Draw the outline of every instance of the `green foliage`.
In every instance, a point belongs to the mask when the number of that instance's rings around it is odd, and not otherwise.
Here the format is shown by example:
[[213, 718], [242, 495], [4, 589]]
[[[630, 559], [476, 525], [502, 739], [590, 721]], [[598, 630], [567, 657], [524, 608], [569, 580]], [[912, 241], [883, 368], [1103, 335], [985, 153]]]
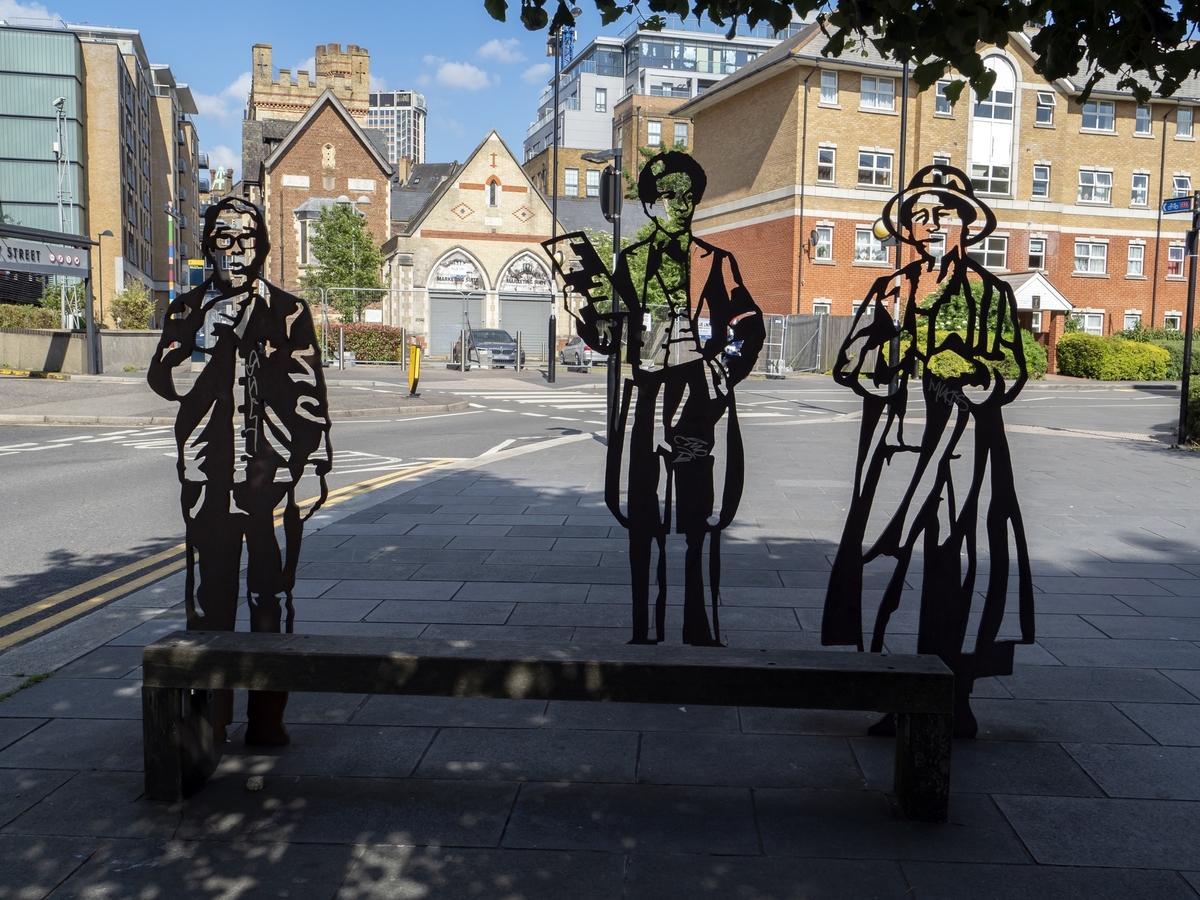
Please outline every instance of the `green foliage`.
[[37, 306], [18, 304], [0, 304], [0, 328], [56, 329], [61, 327], [61, 318], [57, 309], [52, 310]]
[[0, 702], [8, 699], [16, 694], [20, 691], [40, 683], [51, 677], [55, 673], [51, 672], [44, 672], [27, 677], [22, 673], [17, 673], [16, 677], [25, 679], [20, 684], [8, 691], [0, 695]]
[[[61, 283], [51, 278], [47, 278], [38, 302], [41, 307], [58, 312], [61, 320], [62, 294]], [[86, 297], [83, 281], [76, 281], [66, 285], [66, 302], [68, 314], [73, 310], [83, 310]]]
[[1130, 380], [1165, 380], [1172, 356], [1165, 348], [1142, 342], [1129, 341], [1119, 337], [1104, 337], [1080, 333], [1064, 334], [1057, 346], [1059, 373], [1071, 376], [1113, 381]]
[[1064, 334], [1074, 334], [1083, 332], [1083, 325], [1082, 320], [1079, 314], [1071, 314], [1066, 317], [1064, 324]]
[[[686, 143], [680, 142], [670, 147], [662, 146], [644, 146], [638, 148], [637, 170], [632, 170], [626, 165], [622, 165], [622, 174], [626, 187], [624, 199], [638, 204], [638, 178], [645, 165], [655, 156], [662, 152], [675, 151], [690, 154]], [[678, 181], [679, 187], [687, 186], [687, 176], [676, 174], [666, 178], [665, 183], [672, 188], [676, 186], [673, 182]]]
[[139, 279], [131, 279], [126, 282], [124, 289], [112, 299], [109, 309], [118, 329], [147, 329], [154, 311], [154, 302], [144, 284]]
[[[357, 361], [401, 361], [404, 350], [402, 342], [402, 329], [378, 324], [352, 324], [345, 326], [344, 345], [345, 351], [354, 353]], [[329, 344], [326, 348], [327, 355], [336, 356], [338, 348], [339, 328], [331, 328], [329, 332]]]
[[[635, 14], [643, 27], [656, 31], [667, 24], [662, 13], [693, 14], [729, 28], [727, 36], [733, 38], [742, 19], [752, 27], [763, 22], [778, 31], [787, 27], [795, 13], [804, 16], [813, 13], [831, 38], [824, 52], [827, 56], [862, 55], [868, 43], [885, 58], [912, 61], [914, 79], [924, 91], [952, 68], [966, 77], [979, 98], [987, 95], [996, 77], [984, 66], [980, 53], [990, 44], [1006, 48], [1013, 33], [1024, 33], [1027, 22], [1042, 26], [1029, 37], [1036, 58], [1034, 69], [1049, 81], [1076, 77], [1079, 71], [1089, 72], [1084, 94], [1108, 74], [1117, 78], [1116, 90], [1130, 90], [1144, 103], [1151, 93], [1136, 77], [1152, 83], [1161, 96], [1171, 96], [1195, 70], [1195, 50], [1191, 42], [1196, 14], [1194, 5], [1152, 0], [1113, 0], [1098, 7], [1093, 0], [974, 0], [970, 3], [920, 0], [904, 3], [832, 3], [822, 0], [592, 0], [605, 25]], [[528, 30], [553, 29], [574, 22], [565, 0], [520, 0], [520, 19]], [[483, 0], [485, 11], [496, 20], [505, 20], [510, 0]]]
[[[1144, 342], [1167, 341], [1184, 341], [1184, 332], [1178, 329], [1170, 329], [1162, 327], [1148, 328], [1139, 322], [1134, 328], [1117, 333], [1121, 337], [1128, 340]], [[1193, 340], [1200, 338], [1200, 327], [1193, 332]]]
[[1200, 381], [1192, 381], [1189, 386], [1189, 391], [1187, 409], [1185, 417], [1185, 432], [1186, 440], [1190, 443], [1200, 443]]
[[[325, 288], [327, 292], [328, 301], [347, 322], [357, 322], [365, 305], [382, 298], [381, 268], [383, 261], [374, 237], [366, 227], [364, 218], [348, 204], [340, 203], [324, 208], [316, 222], [309, 245], [315, 264], [309, 266], [301, 283], [305, 289]], [[336, 290], [349, 287], [356, 290]]]
[[[1043, 379], [1047, 371], [1047, 353], [1030, 332], [1021, 332], [1027, 377], [1033, 379]], [[972, 369], [971, 364], [959, 354], [948, 351], [936, 354], [930, 361], [928, 370], [944, 378], [948, 378], [968, 374]], [[1004, 362], [991, 365], [994, 372], [1005, 377], [1010, 382], [1019, 376], [1020, 372], [1014, 353], [1009, 348], [1003, 348]], [[919, 328], [916, 337], [919, 347], [924, 347], [928, 329]], [[952, 332], [939, 330], [935, 333], [938, 344], [943, 343]], [[957, 332], [965, 337], [965, 329]]]

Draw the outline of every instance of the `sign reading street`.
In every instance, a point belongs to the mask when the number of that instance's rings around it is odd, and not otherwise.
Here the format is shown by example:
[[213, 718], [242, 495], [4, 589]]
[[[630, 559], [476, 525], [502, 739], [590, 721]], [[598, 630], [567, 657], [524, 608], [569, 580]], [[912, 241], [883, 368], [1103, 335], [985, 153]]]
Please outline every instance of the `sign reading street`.
[[88, 250], [63, 245], [29, 241], [10, 238], [0, 238], [0, 270], [45, 275], [72, 275], [78, 277], [87, 277], [89, 271]]
[[1162, 214], [1183, 213], [1189, 213], [1193, 211], [1194, 199], [1192, 196], [1183, 196], [1162, 201]]

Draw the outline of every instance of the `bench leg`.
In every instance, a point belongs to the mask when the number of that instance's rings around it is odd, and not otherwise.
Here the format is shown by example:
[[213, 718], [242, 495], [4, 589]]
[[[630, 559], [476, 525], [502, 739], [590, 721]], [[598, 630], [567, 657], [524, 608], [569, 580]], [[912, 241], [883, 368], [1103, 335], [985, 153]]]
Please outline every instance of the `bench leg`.
[[953, 720], [952, 715], [916, 714], [897, 714], [896, 719], [896, 749], [894, 783], [894, 792], [906, 817], [914, 821], [943, 822], [947, 820], [949, 795]]
[[212, 735], [211, 692], [168, 688], [142, 687], [145, 790], [147, 800], [180, 801], [198, 790], [215, 768]]

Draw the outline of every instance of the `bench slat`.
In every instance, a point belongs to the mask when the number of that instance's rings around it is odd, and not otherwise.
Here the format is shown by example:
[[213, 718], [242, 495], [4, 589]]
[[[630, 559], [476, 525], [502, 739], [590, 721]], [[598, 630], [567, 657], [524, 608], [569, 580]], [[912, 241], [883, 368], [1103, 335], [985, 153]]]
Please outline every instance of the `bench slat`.
[[892, 656], [845, 652], [615, 645], [608, 647], [551, 646], [501, 641], [449, 641], [309, 635], [280, 635], [227, 632], [177, 632], [143, 649], [144, 685], [154, 687], [365, 693], [498, 698], [871, 710], [886, 712], [949, 714], [953, 708], [953, 674], [935, 656]]

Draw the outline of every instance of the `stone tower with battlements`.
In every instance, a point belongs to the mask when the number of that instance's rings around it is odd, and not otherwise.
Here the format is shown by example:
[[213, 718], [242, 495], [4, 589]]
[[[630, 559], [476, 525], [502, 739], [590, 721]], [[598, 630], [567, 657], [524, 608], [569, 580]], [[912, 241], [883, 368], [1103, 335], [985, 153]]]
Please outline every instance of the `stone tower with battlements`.
[[254, 44], [252, 51], [252, 84], [247, 107], [247, 118], [254, 120], [271, 119], [289, 121], [298, 121], [326, 88], [331, 88], [353, 117], [360, 125], [366, 125], [369, 107], [369, 51], [351, 43], [343, 51], [341, 43], [318, 45], [315, 50], [315, 79], [305, 70], [299, 70], [295, 81], [289, 69], [274, 71], [271, 44]]

